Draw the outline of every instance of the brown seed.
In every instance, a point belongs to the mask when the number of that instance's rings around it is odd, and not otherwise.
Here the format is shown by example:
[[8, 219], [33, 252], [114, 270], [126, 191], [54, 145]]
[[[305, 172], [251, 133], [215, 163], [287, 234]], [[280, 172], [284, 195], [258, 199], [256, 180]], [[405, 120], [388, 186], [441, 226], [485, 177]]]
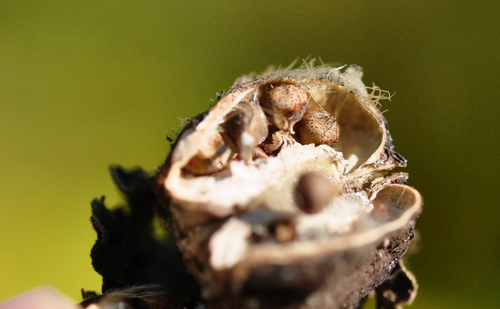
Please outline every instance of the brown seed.
[[339, 188], [328, 180], [326, 176], [318, 172], [309, 172], [302, 175], [299, 179], [295, 189], [295, 200], [298, 207], [305, 213], [310, 214], [314, 214], [319, 212], [330, 203], [333, 197], [339, 193]]
[[275, 237], [278, 242], [285, 243], [290, 241], [294, 239], [295, 235], [295, 231], [293, 225], [289, 224], [279, 224], [277, 225], [276, 225], [274, 233], [275, 233]]
[[261, 105], [270, 118], [270, 122], [280, 130], [289, 131], [294, 134], [293, 125], [301, 120], [306, 110], [309, 98], [309, 94], [304, 90], [298, 86], [291, 84], [284, 84], [271, 85], [267, 85], [265, 90], [260, 100]]
[[299, 126], [298, 130], [300, 137], [300, 142], [303, 144], [312, 144], [318, 145], [325, 144], [331, 146], [336, 143], [339, 137], [339, 131], [337, 122], [335, 117], [326, 111], [316, 102], [311, 102], [308, 107], [303, 117], [302, 121], [298, 124]]

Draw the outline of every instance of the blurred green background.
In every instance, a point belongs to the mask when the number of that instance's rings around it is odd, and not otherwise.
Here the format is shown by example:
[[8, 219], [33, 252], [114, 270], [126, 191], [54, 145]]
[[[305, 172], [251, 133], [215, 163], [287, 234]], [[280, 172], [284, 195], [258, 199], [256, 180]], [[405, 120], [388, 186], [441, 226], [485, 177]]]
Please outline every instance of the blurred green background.
[[78, 301], [80, 288], [100, 290], [100, 278], [91, 268], [89, 252], [95, 238], [89, 219], [91, 198], [106, 195], [109, 205], [118, 203], [120, 198], [108, 175], [107, 166], [115, 162], [129, 168], [138, 165], [150, 170], [161, 164], [168, 151], [166, 134], [180, 123], [178, 117], [190, 117], [206, 109], [217, 91], [227, 89], [237, 76], [253, 71], [264, 71], [269, 64], [289, 64], [295, 57], [320, 56], [324, 62], [355, 63], [364, 67], [366, 85], [372, 83], [397, 94], [383, 106], [398, 151], [409, 160], [410, 183], [424, 195], [425, 207], [417, 225], [422, 235], [422, 250], [408, 260], [420, 283], [419, 294], [412, 308], [499, 308], [500, 209], [495, 194], [499, 191], [500, 110], [499, 97], [500, 2], [444, 1], [224, 1], [135, 1], [0, 1], [0, 119], [1, 123], [0, 184], [0, 301], [41, 284], [51, 284]]

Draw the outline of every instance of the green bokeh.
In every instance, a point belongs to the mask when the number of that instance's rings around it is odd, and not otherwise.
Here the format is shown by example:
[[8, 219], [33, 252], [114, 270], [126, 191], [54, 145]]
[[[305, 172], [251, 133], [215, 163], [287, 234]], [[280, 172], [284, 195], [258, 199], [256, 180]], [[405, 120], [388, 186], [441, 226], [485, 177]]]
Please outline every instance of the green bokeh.
[[165, 135], [180, 123], [178, 117], [189, 117], [207, 108], [218, 91], [227, 88], [237, 76], [253, 71], [262, 71], [270, 64], [288, 64], [298, 56], [320, 56], [326, 62], [355, 63], [365, 68], [365, 80], [397, 94], [384, 105], [397, 150], [409, 160], [410, 184], [420, 190], [425, 200], [424, 211], [417, 224], [422, 236], [422, 251], [408, 260], [420, 283], [420, 292], [412, 308], [497, 308], [499, 283], [500, 208], [494, 194], [498, 192], [500, 120], [499, 87], [500, 5], [492, 3], [437, 1], [225, 1], [158, 1], [154, 2], [108, 1], [33, 1], [0, 1], [0, 4], [0, 291], [0, 300], [43, 284], [51, 284], [78, 301], [80, 288], [99, 290], [101, 278], [93, 272], [88, 255], [95, 237], [89, 221], [91, 198], [106, 195], [110, 204], [119, 203], [119, 197], [108, 176], [107, 166], [115, 162], [128, 167], [139, 165], [151, 171], [161, 163], [169, 150]]

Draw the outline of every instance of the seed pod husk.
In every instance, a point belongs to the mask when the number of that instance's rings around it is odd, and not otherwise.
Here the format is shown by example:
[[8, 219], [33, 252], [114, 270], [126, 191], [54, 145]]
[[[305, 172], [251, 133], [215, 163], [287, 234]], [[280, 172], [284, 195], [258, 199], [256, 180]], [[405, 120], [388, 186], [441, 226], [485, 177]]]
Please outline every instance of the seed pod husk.
[[[314, 69], [310, 65], [298, 69], [273, 72], [254, 78], [240, 78], [221, 100], [206, 113], [200, 121], [185, 129], [160, 172], [157, 179], [170, 224], [187, 267], [201, 285], [203, 297], [219, 308], [238, 306], [245, 308], [355, 308], [359, 301], [384, 281], [405, 253], [412, 239], [415, 221], [422, 209], [422, 199], [416, 190], [399, 182], [403, 177], [390, 178], [387, 174], [393, 168], [406, 165], [406, 160], [394, 151], [387, 124], [377, 106], [380, 97], [368, 92], [361, 80], [362, 70], [355, 65], [344, 70], [324, 66]], [[188, 165], [201, 154], [209, 168], [194, 174]], [[334, 184], [331, 198], [321, 197], [314, 186], [315, 180], [318, 185]], [[250, 120], [249, 105], [266, 113], [267, 122]], [[238, 153], [227, 159], [221, 150], [224, 146]], [[280, 138], [282, 142], [272, 151], [268, 150], [269, 143]], [[325, 179], [307, 180], [303, 175], [320, 175]], [[249, 141], [242, 147], [241, 136], [250, 136]], [[309, 128], [315, 115], [318, 128]], [[262, 156], [249, 156], [252, 147]], [[299, 129], [295, 132], [293, 127], [296, 123]]]

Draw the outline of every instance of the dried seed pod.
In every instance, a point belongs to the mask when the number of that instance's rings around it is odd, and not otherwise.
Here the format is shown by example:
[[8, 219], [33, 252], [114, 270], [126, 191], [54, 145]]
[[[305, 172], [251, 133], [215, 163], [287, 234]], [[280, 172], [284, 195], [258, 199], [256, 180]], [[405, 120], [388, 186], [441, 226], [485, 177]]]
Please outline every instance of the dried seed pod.
[[[343, 72], [326, 66], [314, 68], [310, 65], [296, 70], [274, 72], [252, 79], [240, 79], [200, 122], [185, 130], [157, 177], [172, 229], [189, 270], [201, 284], [203, 296], [222, 309], [237, 306], [244, 308], [354, 308], [361, 298], [383, 282], [406, 251], [411, 241], [415, 220], [422, 208], [422, 199], [417, 191], [400, 183], [398, 176], [394, 181], [378, 180], [370, 187], [371, 182], [393, 168], [407, 163], [394, 150], [385, 119], [377, 107], [379, 96], [373, 100], [361, 81], [362, 70], [354, 65]], [[237, 157], [221, 162], [221, 168], [211, 173], [191, 174], [185, 172], [192, 159], [206, 153], [211, 154], [224, 145], [245, 154], [245, 161]], [[242, 144], [241, 138], [246, 132], [257, 139], [267, 131], [267, 141], [258, 146], [268, 153], [280, 130], [287, 139], [271, 151], [272, 155], [264, 159], [250, 159], [248, 154], [254, 143]], [[269, 131], [262, 121], [245, 120], [250, 114], [248, 104], [258, 104], [267, 115], [274, 129]], [[294, 135], [293, 126], [300, 121], [299, 133]], [[222, 143], [217, 139], [221, 132], [227, 135]], [[277, 304], [275, 295], [287, 295]], [[204, 156], [211, 159], [206, 164], [215, 164], [214, 156]], [[339, 188], [320, 189], [338, 183]], [[320, 123], [319, 127], [311, 128], [311, 123]], [[211, 152], [202, 151], [209, 144]]]

